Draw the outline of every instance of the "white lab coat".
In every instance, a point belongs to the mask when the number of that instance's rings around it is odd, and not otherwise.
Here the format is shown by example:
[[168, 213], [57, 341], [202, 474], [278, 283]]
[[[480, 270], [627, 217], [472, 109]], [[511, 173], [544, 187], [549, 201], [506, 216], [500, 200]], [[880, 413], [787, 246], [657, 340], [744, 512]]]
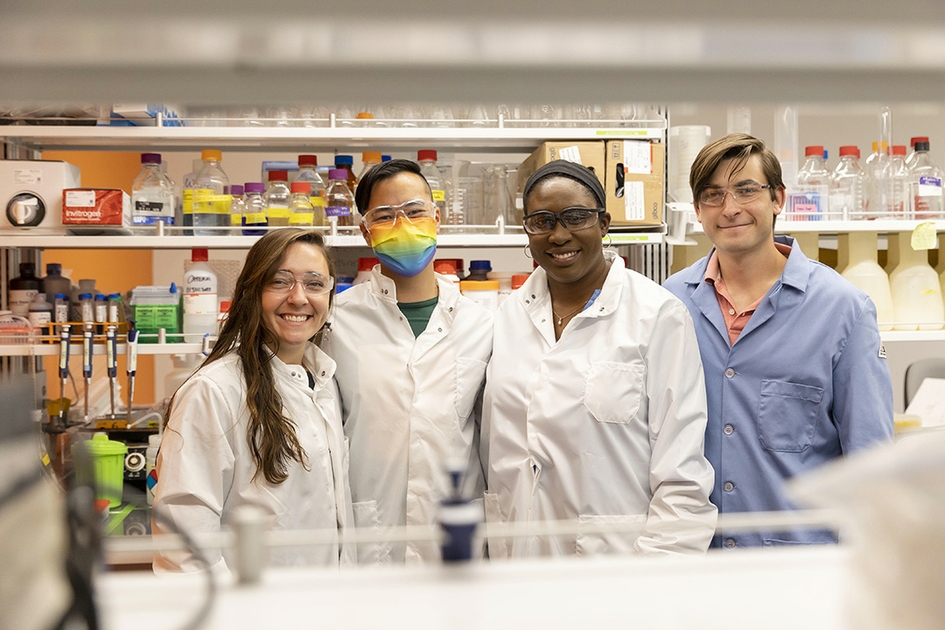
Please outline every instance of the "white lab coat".
[[483, 462], [487, 472], [486, 521], [532, 523], [573, 519], [583, 523], [626, 524], [636, 530], [634, 534], [584, 534], [556, 537], [532, 536], [489, 541], [490, 558], [535, 555], [579, 555], [604, 552], [705, 552], [713, 534], [718, 510], [708, 501], [715, 475], [703, 451], [706, 422], [706, 398], [700, 353], [690, 316], [682, 303], [657, 284], [624, 267], [623, 259], [605, 250], [611, 267], [597, 301], [570, 321], [556, 342], [546, 272], [537, 268], [524, 285], [506, 300], [496, 315], [494, 349], [484, 397], [482, 435]]
[[[350, 442], [350, 476], [356, 526], [360, 528], [433, 524], [439, 502], [448, 492], [447, 464], [452, 460], [467, 464], [465, 491], [481, 500], [484, 484], [479, 455], [479, 416], [477, 403], [492, 347], [493, 314], [461, 294], [453, 283], [437, 274], [438, 302], [424, 332], [416, 339], [407, 320], [398, 308], [395, 283], [375, 266], [370, 280], [339, 294], [332, 319], [332, 328], [323, 346], [338, 364], [336, 377], [341, 393], [345, 433]], [[437, 561], [441, 551], [432, 542], [360, 544], [357, 558], [360, 564]]]
[[[347, 447], [343, 434], [337, 390], [333, 378], [335, 363], [324, 352], [310, 343], [303, 364], [315, 376], [315, 389], [309, 388], [308, 377], [302, 366], [286, 364], [273, 355], [271, 362], [275, 384], [282, 399], [284, 415], [295, 423], [296, 435], [307, 456], [307, 468], [295, 460], [288, 464], [288, 478], [281, 484], [269, 484], [261, 472], [254, 480], [257, 468], [250, 453], [247, 426], [246, 386], [239, 357], [233, 353], [199, 370], [178, 389], [157, 461], [158, 482], [155, 488], [154, 509], [165, 508], [178, 526], [191, 533], [215, 533], [230, 526], [236, 509], [246, 504], [259, 506], [267, 517], [267, 527], [278, 530], [342, 529], [353, 522], [348, 476]], [[270, 565], [339, 565], [339, 541], [330, 545], [272, 549]], [[154, 556], [155, 572], [201, 569], [189, 552], [165, 552]], [[231, 550], [207, 549], [214, 570], [232, 565]], [[341, 554], [342, 564], [355, 563], [355, 546], [346, 545]]]

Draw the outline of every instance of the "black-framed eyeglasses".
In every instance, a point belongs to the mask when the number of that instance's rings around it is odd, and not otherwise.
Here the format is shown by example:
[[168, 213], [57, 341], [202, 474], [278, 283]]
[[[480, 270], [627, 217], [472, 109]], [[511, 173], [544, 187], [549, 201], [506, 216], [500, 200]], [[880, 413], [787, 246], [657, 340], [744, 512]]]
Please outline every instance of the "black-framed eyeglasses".
[[705, 189], [699, 194], [698, 201], [700, 206], [717, 207], [723, 206], [726, 194], [731, 195], [736, 204], [745, 204], [757, 200], [764, 190], [773, 189], [773, 185], [763, 185], [755, 183], [738, 185], [732, 189], [720, 188], [709, 188]]
[[274, 293], [285, 294], [291, 292], [299, 282], [306, 294], [312, 296], [322, 295], [331, 291], [334, 285], [334, 278], [314, 272], [307, 272], [297, 276], [286, 270], [278, 270], [267, 284], [266, 288]]
[[601, 208], [568, 207], [556, 213], [545, 210], [540, 210], [525, 216], [523, 220], [523, 226], [526, 232], [533, 235], [544, 234], [554, 231], [556, 225], [559, 221], [568, 231], [573, 232], [588, 228], [598, 223], [600, 215], [606, 210]]

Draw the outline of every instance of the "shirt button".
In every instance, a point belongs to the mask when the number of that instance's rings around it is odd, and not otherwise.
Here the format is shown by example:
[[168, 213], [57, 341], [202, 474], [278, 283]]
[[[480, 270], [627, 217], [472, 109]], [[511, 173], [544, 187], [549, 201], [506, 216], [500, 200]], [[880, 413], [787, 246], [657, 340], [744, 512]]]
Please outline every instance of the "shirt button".
[[734, 483], [728, 481], [724, 483], [723, 487], [724, 491], [728, 492], [732, 492], [733, 491], [735, 487]]
[[723, 428], [723, 433], [726, 435], [730, 435], [734, 433], [734, 429], [733, 425], [729, 424], [726, 424]]
[[731, 315], [735, 315], [736, 311], [733, 309], [729, 309], [728, 313]]
[[730, 549], [735, 548], [736, 544], [735, 540], [731, 538], [727, 538], [724, 542], [724, 544], [725, 548]]
[[735, 374], [735, 370], [731, 368], [729, 368], [725, 370], [724, 375], [729, 379], [733, 378]]

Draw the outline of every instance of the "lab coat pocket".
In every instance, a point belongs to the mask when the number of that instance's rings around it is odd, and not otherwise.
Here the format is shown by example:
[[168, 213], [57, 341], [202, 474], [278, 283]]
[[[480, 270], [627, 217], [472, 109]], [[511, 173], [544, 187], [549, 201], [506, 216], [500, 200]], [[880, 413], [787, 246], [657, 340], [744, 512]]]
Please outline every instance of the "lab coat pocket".
[[[358, 502], [353, 504], [353, 512], [356, 527], [361, 530], [375, 534], [380, 532], [381, 524], [376, 500]], [[379, 542], [373, 543], [362, 543], [358, 545], [358, 561], [359, 565], [379, 564], [386, 563], [390, 561], [391, 546], [389, 542]]]
[[579, 515], [578, 520], [579, 525], [595, 525], [614, 526], [619, 531], [607, 532], [585, 532], [577, 533], [575, 551], [577, 556], [585, 556], [608, 553], [627, 554], [634, 552], [634, 543], [645, 530], [646, 515]]
[[[497, 493], [493, 492], [484, 492], [484, 505], [486, 524], [492, 524], [496, 523], [500, 524], [505, 522], [501, 510]], [[487, 540], [487, 549], [490, 560], [505, 560], [509, 559], [509, 540], [504, 538], [496, 538], [494, 537]]]
[[811, 446], [815, 423], [823, 396], [824, 390], [818, 387], [781, 381], [763, 380], [761, 384], [761, 391], [758, 418], [759, 439], [766, 449], [773, 452], [801, 453]]
[[641, 360], [627, 363], [617, 362], [594, 362], [585, 374], [584, 405], [598, 422], [609, 423], [628, 424], [638, 415], [643, 397], [645, 374], [645, 367]]
[[487, 363], [479, 360], [463, 357], [458, 357], [455, 362], [455, 389], [454, 400], [455, 410], [459, 419], [464, 421], [472, 411], [475, 400], [484, 380]]

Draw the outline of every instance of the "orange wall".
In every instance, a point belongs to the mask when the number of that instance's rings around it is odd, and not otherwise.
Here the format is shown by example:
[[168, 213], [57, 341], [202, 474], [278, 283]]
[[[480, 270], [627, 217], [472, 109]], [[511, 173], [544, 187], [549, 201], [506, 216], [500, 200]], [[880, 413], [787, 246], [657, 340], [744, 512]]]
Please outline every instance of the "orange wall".
[[[148, 250], [62, 250], [48, 249], [43, 252], [43, 263], [56, 262], [61, 263], [64, 269], [71, 269], [71, 279], [75, 284], [79, 279], [96, 278], [96, 289], [106, 294], [111, 292], [124, 293], [135, 286], [152, 284], [152, 252]], [[81, 168], [81, 179], [83, 187], [120, 188], [130, 194], [133, 181], [140, 171], [140, 153], [119, 152], [45, 151], [42, 159], [63, 160]], [[135, 403], [149, 404], [155, 401], [154, 374], [154, 359], [150, 356], [139, 356], [136, 382]], [[57, 396], [59, 390], [56, 357], [47, 357], [46, 368], [49, 379], [49, 396]], [[119, 374], [124, 388], [124, 357], [119, 358]], [[97, 376], [103, 373], [96, 362], [95, 367]], [[45, 267], [40, 272], [45, 273]]]

